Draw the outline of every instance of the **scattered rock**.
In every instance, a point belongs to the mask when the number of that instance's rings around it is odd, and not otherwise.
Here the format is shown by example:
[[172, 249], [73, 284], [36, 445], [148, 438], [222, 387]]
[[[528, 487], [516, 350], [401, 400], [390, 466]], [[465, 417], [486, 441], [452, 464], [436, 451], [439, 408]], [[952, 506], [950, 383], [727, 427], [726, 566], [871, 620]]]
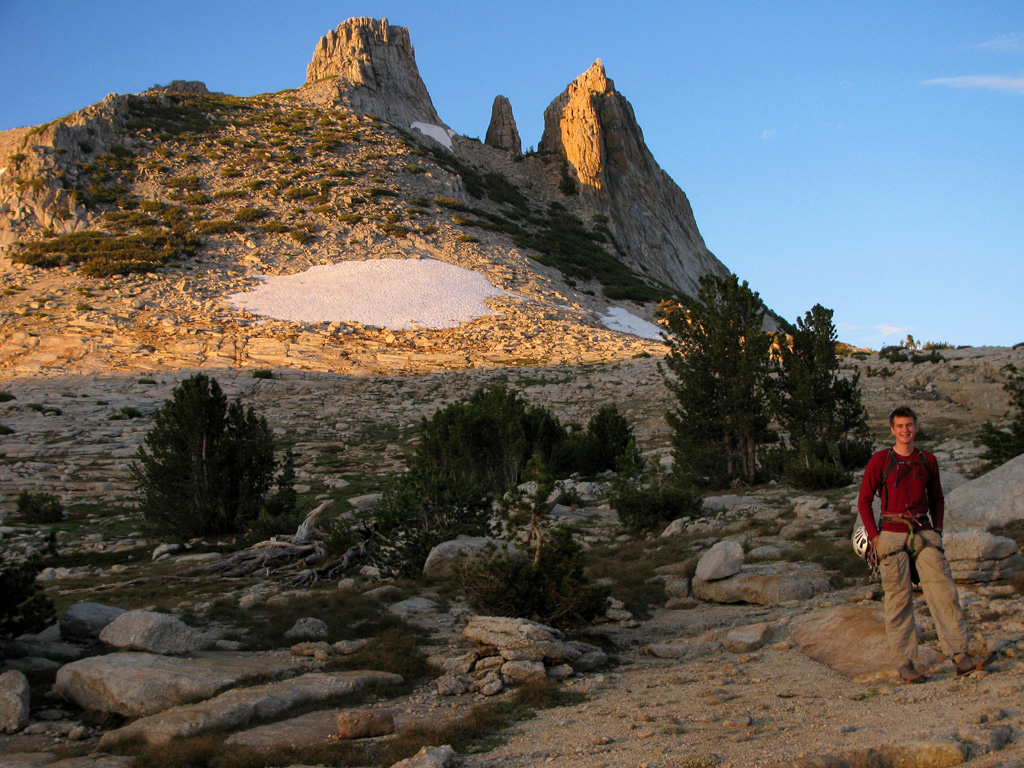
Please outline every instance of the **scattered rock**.
[[7, 733], [14, 733], [24, 728], [29, 724], [30, 704], [30, 692], [28, 678], [21, 671], [8, 671], [0, 675], [0, 731]]
[[722, 641], [724, 648], [733, 653], [748, 653], [763, 647], [770, 638], [772, 631], [771, 625], [763, 622], [733, 629], [726, 633]]
[[126, 611], [124, 609], [97, 603], [85, 602], [73, 604], [59, 617], [58, 622], [62, 638], [76, 640], [98, 640], [103, 629], [115, 619]]
[[99, 639], [107, 644], [120, 649], [170, 655], [183, 655], [193, 652], [200, 644], [200, 633], [185, 624], [175, 617], [148, 611], [134, 610], [123, 613], [116, 618], [101, 631]]
[[291, 628], [285, 633], [285, 637], [290, 640], [296, 640], [309, 639], [316, 640], [328, 637], [328, 626], [323, 620], [313, 617], [305, 617], [297, 620]]
[[815, 564], [803, 564], [785, 563], [747, 566], [740, 572], [730, 577], [708, 581], [697, 578], [692, 581], [693, 595], [701, 600], [723, 603], [754, 603], [760, 605], [774, 605], [793, 600], [803, 600], [831, 590], [831, 586], [823, 569]]
[[346, 740], [375, 737], [393, 733], [395, 729], [395, 722], [393, 714], [386, 710], [360, 709], [350, 709], [337, 715], [338, 737]]
[[699, 581], [707, 582], [727, 578], [740, 572], [744, 562], [744, 552], [741, 544], [735, 541], [723, 541], [715, 544], [698, 562], [695, 577]]
[[518, 550], [506, 542], [489, 537], [476, 537], [462, 535], [453, 540], [439, 544], [432, 548], [425, 562], [423, 569], [423, 574], [425, 578], [436, 579], [452, 577], [452, 566], [462, 558], [469, 561], [491, 552], [505, 551], [512, 556], [519, 556]]

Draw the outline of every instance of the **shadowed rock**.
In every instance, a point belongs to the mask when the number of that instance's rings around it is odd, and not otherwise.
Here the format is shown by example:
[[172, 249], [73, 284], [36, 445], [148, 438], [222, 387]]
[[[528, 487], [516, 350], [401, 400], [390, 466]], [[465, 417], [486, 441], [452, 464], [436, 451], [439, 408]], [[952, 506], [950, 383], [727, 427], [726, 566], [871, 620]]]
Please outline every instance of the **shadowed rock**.
[[89, 658], [67, 664], [58, 671], [55, 686], [62, 697], [87, 710], [136, 717], [150, 715], [189, 700], [204, 699], [255, 677], [273, 678], [293, 673], [309, 662], [289, 656], [236, 657], [212, 654], [205, 658], [186, 659], [142, 653], [117, 653]]
[[301, 705], [326, 701], [374, 685], [398, 684], [402, 682], [401, 676], [390, 673], [372, 671], [353, 671], [333, 674], [310, 673], [297, 678], [245, 688], [235, 688], [198, 704], [178, 706], [138, 720], [122, 728], [106, 733], [101, 740], [101, 748], [128, 739], [141, 741], [148, 744], [164, 744], [176, 739], [192, 737], [211, 730], [233, 731], [255, 723], [276, 719], [289, 710]]
[[505, 96], [499, 95], [494, 99], [490, 121], [485, 137], [485, 145], [512, 152], [516, 155], [522, 155], [521, 141], [510, 103]]

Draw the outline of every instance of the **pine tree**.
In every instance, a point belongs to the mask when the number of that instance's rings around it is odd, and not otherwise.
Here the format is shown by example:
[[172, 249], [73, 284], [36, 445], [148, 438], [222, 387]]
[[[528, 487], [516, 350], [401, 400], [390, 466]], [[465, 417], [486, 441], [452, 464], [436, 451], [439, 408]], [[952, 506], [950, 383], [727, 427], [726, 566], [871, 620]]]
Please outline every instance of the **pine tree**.
[[767, 386], [771, 368], [772, 335], [762, 330], [766, 309], [758, 294], [735, 276], [721, 277], [706, 274], [701, 280], [698, 296], [686, 310], [679, 308], [663, 313], [669, 328], [666, 383], [676, 398], [679, 407], [668, 413], [668, 421], [673, 430], [673, 448], [676, 470], [700, 483], [714, 487], [723, 487], [735, 480], [754, 482], [757, 472], [757, 449], [768, 436]]
[[1016, 415], [1008, 427], [1004, 429], [996, 428], [990, 421], [983, 424], [977, 441], [987, 449], [982, 457], [994, 465], [998, 465], [1024, 453], [1024, 375], [1017, 373], [1017, 369], [1010, 363], [1006, 368], [1008, 375], [1004, 389], [1010, 396], [1011, 409], [1016, 409]]
[[257, 516], [272, 483], [275, 466], [273, 438], [267, 422], [250, 407], [246, 408], [237, 400], [229, 405], [218, 383], [204, 374], [196, 374], [182, 382], [154, 417], [154, 426], [139, 451], [131, 472], [142, 494], [141, 512], [147, 523], [155, 532], [184, 539], [205, 535], [236, 532]]
[[866, 410], [861, 401], [858, 375], [848, 378], [841, 377], [836, 331], [832, 321], [833, 311], [817, 304], [799, 320], [790, 340], [780, 335], [779, 344], [781, 364], [778, 377], [772, 389], [774, 411], [783, 429], [789, 436], [790, 445], [804, 453], [804, 460], [808, 467], [812, 456], [842, 466], [852, 442], [867, 436]]

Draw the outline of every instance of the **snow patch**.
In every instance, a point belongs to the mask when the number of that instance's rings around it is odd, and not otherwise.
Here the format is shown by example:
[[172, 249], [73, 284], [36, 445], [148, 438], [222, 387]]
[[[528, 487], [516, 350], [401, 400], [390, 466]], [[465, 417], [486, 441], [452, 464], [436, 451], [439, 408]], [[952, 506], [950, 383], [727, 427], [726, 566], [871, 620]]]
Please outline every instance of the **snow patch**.
[[434, 139], [444, 146], [449, 150], [454, 150], [451, 139], [456, 133], [452, 130], [441, 126], [419, 122], [413, 122], [410, 127]]
[[313, 267], [302, 273], [284, 276], [259, 277], [263, 284], [250, 291], [231, 294], [225, 298], [236, 308], [244, 309], [254, 314], [295, 322], [323, 322], [348, 321], [397, 330], [415, 328], [450, 328], [483, 315], [493, 314], [484, 303], [487, 298], [514, 295], [495, 287], [481, 274], [433, 259], [383, 259], [367, 261], [349, 261]]
[[642, 338], [660, 340], [663, 329], [659, 326], [642, 319], [622, 308], [613, 307], [608, 309], [606, 315], [599, 319], [608, 329], [632, 334]]

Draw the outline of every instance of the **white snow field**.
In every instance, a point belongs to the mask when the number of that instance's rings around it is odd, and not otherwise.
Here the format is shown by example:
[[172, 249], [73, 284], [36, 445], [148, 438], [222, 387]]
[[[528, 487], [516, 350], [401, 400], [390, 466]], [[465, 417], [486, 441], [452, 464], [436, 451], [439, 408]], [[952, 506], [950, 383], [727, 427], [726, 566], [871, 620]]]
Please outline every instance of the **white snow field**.
[[[229, 294], [226, 298], [234, 307], [265, 317], [295, 322], [352, 322], [395, 330], [453, 328], [464, 322], [493, 313], [486, 305], [485, 299], [515, 295], [494, 286], [481, 274], [433, 258], [348, 261], [313, 267], [304, 272], [290, 275], [260, 277], [261, 284], [251, 291]], [[609, 308], [600, 321], [609, 329], [651, 339], [660, 339], [661, 328], [620, 308]]]

